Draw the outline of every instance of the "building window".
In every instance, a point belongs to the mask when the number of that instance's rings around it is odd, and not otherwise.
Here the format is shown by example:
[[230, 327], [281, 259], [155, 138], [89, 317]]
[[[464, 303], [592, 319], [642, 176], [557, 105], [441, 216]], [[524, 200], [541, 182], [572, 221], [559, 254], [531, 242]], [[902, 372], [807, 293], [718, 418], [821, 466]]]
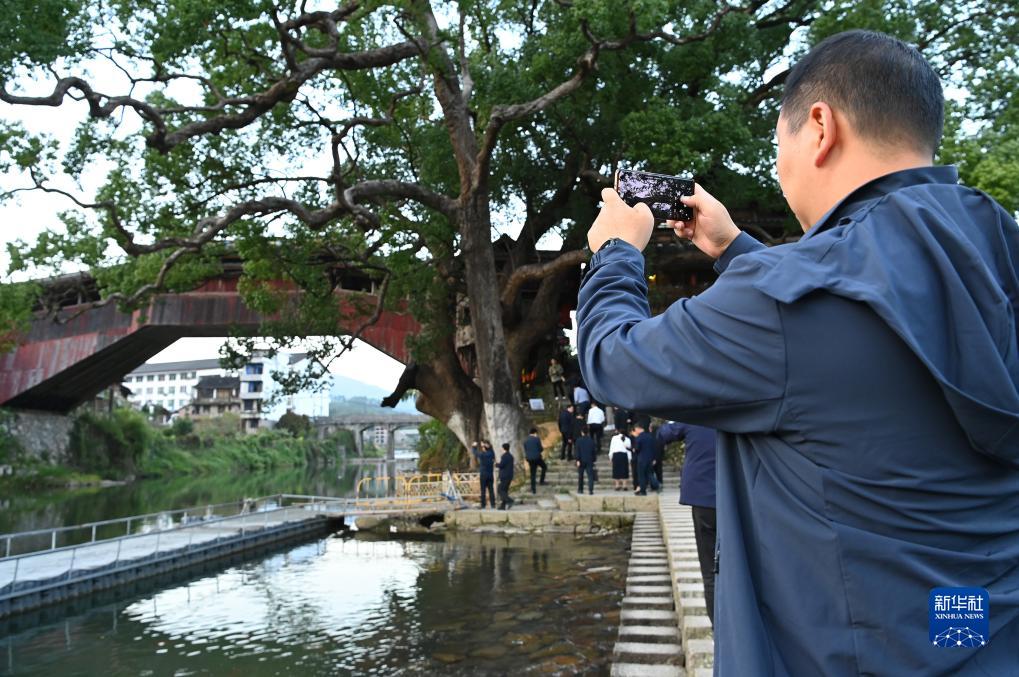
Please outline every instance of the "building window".
[[250, 375], [261, 375], [263, 372], [263, 365], [260, 363], [255, 363], [246, 365], [245, 370], [245, 374]]
[[152, 394], [153, 392], [153, 388], [151, 387], [149, 387], [145, 389], [145, 393], [148, 394]]
[[161, 382], [164, 381], [165, 381], [165, 375], [163, 374], [159, 374], [157, 378], [157, 380]]
[[152, 381], [154, 380], [154, 375], [148, 375], [146, 378], [146, 380], [151, 382]]
[[175, 386], [172, 386], [168, 387], [168, 393], [171, 394], [171, 395], [176, 393], [176, 388]]
[[248, 421], [248, 425], [250, 429], [257, 429], [259, 426], [259, 420], [257, 419], [249, 419]]
[[244, 411], [254, 411], [254, 400], [248, 399], [243, 400], [243, 407]]
[[196, 372], [192, 371], [191, 373], [190, 371], [189, 378], [191, 379], [195, 379], [196, 377]]
[[250, 382], [246, 385], [248, 386], [247, 392], [262, 392], [263, 388], [262, 382], [256, 382]]
[[168, 378], [169, 378], [170, 381], [175, 381], [177, 378], [177, 374], [175, 373], [171, 373]]

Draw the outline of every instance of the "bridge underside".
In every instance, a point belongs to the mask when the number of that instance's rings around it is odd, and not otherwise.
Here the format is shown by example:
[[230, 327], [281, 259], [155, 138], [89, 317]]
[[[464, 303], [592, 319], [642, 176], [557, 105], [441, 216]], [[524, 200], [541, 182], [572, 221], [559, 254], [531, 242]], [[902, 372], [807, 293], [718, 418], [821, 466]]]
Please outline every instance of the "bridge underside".
[[[89, 309], [63, 325], [44, 318], [36, 321], [18, 348], [0, 357], [0, 406], [66, 413], [122, 379], [129, 372], [181, 338], [226, 336], [238, 331], [252, 335], [258, 331], [264, 318], [244, 305], [230, 279], [215, 286], [208, 285], [194, 292], [159, 296], [144, 310], [124, 314], [112, 306]], [[407, 314], [384, 312], [377, 323], [363, 332], [361, 339], [404, 364], [409, 358], [405, 344], [407, 336], [418, 331], [417, 323]], [[358, 325], [363, 314], [353, 309], [349, 298], [338, 297], [338, 302], [349, 308], [351, 326]], [[359, 298], [371, 301], [372, 297], [358, 293]]]

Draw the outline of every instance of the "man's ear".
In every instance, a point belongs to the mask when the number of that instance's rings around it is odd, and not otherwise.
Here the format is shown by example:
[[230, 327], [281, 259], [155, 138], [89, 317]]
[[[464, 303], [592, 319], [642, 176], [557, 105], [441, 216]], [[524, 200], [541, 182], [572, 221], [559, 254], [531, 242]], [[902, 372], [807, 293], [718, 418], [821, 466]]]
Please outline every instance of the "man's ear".
[[837, 140], [840, 131], [831, 107], [823, 101], [818, 101], [811, 105], [807, 123], [811, 133], [811, 141], [813, 145], [813, 162], [816, 167], [821, 167], [827, 159]]

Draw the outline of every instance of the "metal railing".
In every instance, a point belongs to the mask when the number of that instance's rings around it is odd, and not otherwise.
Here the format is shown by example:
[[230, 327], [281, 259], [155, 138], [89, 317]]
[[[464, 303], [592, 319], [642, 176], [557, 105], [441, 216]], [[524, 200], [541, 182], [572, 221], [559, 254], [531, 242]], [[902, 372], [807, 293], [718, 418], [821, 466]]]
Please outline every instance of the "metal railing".
[[[189, 552], [199, 545], [209, 547], [229, 538], [244, 537], [254, 531], [264, 531], [282, 515], [281, 524], [289, 521], [284, 513], [294, 508], [277, 505], [271, 508], [266, 501], [264, 510], [244, 510], [251, 505], [251, 500], [240, 502], [245, 505], [235, 514], [180, 522], [174, 526], [81, 543], [27, 552], [0, 559], [0, 599], [14, 595], [16, 584], [30, 578], [41, 583], [41, 589], [55, 586], [92, 571], [116, 572], [123, 567], [161, 558], [161, 554]], [[27, 533], [34, 534], [63, 531], [93, 526], [89, 524]], [[133, 517], [94, 523], [99, 526], [107, 522], [120, 523], [130, 519], [133, 523], [146, 516]], [[24, 534], [5, 534], [3, 539], [14, 539]], [[59, 573], [49, 576], [39, 574], [46, 569]], [[187, 514], [195, 509], [172, 511], [178, 514]]]
[[[358, 494], [364, 484], [383, 481], [396, 488], [382, 496], [359, 496], [345, 498], [294, 494], [280, 494], [94, 522], [84, 524], [0, 535], [0, 598], [11, 595], [15, 586], [28, 573], [25, 566], [33, 566], [36, 580], [43, 568], [60, 572], [57, 582], [50, 581], [47, 586], [69, 580], [86, 570], [116, 571], [129, 560], [131, 565], [160, 557], [160, 553], [190, 552], [197, 545], [207, 546], [254, 531], [261, 531], [273, 524], [303, 519], [307, 514], [351, 515], [381, 512], [426, 510], [458, 506], [463, 495], [469, 495], [478, 485], [476, 473], [446, 473], [369, 478], [358, 483]], [[292, 510], [300, 511], [292, 519], [285, 513]], [[24, 564], [30, 558], [36, 558], [32, 565]]]
[[192, 522], [204, 522], [225, 517], [232, 517], [281, 506], [283, 494], [254, 498], [247, 498], [236, 501], [164, 511], [62, 527], [58, 527], [14, 533], [0, 534], [1, 559], [20, 554], [30, 554], [74, 545], [89, 544], [137, 534], [145, 534], [179, 527]]

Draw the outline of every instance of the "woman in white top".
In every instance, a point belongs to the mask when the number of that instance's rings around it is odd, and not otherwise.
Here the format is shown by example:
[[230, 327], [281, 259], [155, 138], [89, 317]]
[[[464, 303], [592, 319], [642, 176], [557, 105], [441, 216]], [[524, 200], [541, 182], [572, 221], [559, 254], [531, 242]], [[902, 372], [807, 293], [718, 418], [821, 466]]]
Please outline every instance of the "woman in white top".
[[631, 441], [625, 430], [621, 430], [614, 434], [610, 443], [610, 457], [612, 465], [612, 478], [614, 482], [614, 489], [618, 491], [626, 489], [626, 481], [629, 477], [629, 473], [631, 450]]

